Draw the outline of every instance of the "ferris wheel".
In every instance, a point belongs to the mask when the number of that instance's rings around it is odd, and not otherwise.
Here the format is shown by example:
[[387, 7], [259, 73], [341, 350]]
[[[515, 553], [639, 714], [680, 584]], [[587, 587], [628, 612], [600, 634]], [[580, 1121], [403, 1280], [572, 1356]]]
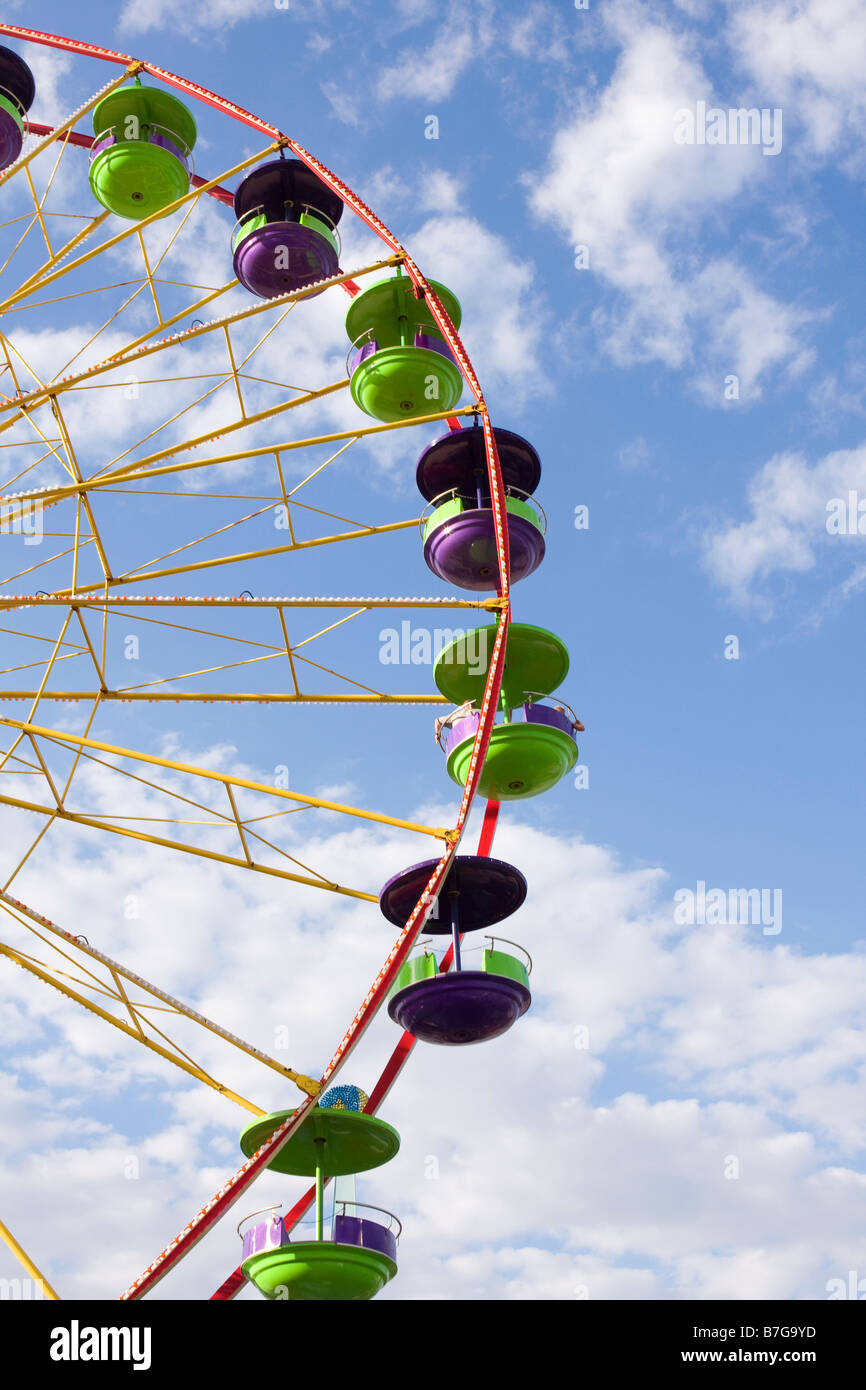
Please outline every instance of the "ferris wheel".
[[[546, 520], [536, 499], [542, 465], [530, 441], [491, 421], [480, 383], [458, 335], [462, 307], [449, 287], [426, 276], [388, 228], [338, 176], [280, 130], [214, 93], [146, 61], [53, 35], [0, 24], [17, 48], [0, 47], [0, 602], [5, 660], [0, 671], [0, 803], [23, 829], [0, 864], [1, 955], [249, 1113], [238, 1168], [120, 1296], [141, 1299], [227, 1214], [265, 1168], [315, 1180], [287, 1213], [255, 1212], [240, 1225], [239, 1265], [210, 1297], [233, 1298], [248, 1281], [270, 1299], [372, 1298], [397, 1272], [398, 1218], [355, 1200], [354, 1177], [393, 1158], [400, 1138], [378, 1113], [416, 1043], [462, 1047], [487, 1041], [509, 1030], [530, 1007], [529, 953], [491, 932], [519, 908], [528, 890], [521, 870], [490, 855], [501, 803], [546, 792], [576, 764], [579, 719], [555, 693], [568, 674], [568, 650], [553, 632], [511, 618], [511, 588], [544, 560]], [[318, 1078], [286, 1066], [97, 948], [74, 922], [56, 923], [16, 896], [22, 869], [40, 865], [61, 824], [89, 834], [97, 848], [112, 836], [260, 876], [283, 889], [317, 889], [371, 904], [399, 932], [372, 983], [359, 981], [359, 1005]], [[241, 751], [265, 706], [286, 707], [315, 740], [330, 712], [340, 722], [332, 741], [370, 706], [432, 707], [455, 807], [452, 826], [419, 825], [399, 806], [367, 808], [169, 755], [170, 711], [235, 705], [234, 738]], [[339, 864], [309, 864], [286, 827], [300, 810], [391, 827], [438, 846], [379, 885], [343, 883]], [[416, 612], [482, 621], [435, 654], [432, 690], [385, 689], [363, 665], [350, 634], [365, 620]], [[187, 1019], [298, 1088], [297, 1106], [266, 1112], [219, 1081], [164, 1031], [173, 1017]], [[36, 44], [66, 51], [106, 80], [70, 114], [49, 126], [29, 119], [38, 92], [27, 57]], [[401, 468], [413, 456], [422, 509], [408, 520], [356, 520], [368, 466], [362, 452], [400, 438]], [[391, 575], [393, 594], [258, 594], [247, 581], [303, 582], [320, 555], [353, 545], [370, 557], [356, 572]], [[390, 1061], [368, 1093], [336, 1079], [383, 1003], [396, 1028]], [[316, 375], [334, 356], [310, 350], [313, 301], [345, 315], [345, 340], [334, 381]], [[161, 664], [150, 680], [133, 683], [116, 655], [118, 631], [131, 643], [145, 630]], [[389, 547], [409, 530], [420, 529], [415, 575], [394, 568]], [[475, 798], [487, 801], [476, 852], [458, 852]], [[224, 132], [220, 155], [212, 138], [195, 169], [202, 111]], [[477, 968], [467, 968], [463, 939], [486, 933]], [[339, 485], [315, 492], [337, 467], [352, 484], [343, 507]], [[405, 596], [423, 574], [436, 576], [434, 597]], [[377, 249], [347, 267], [343, 242], [369, 250], [371, 233]], [[31, 1273], [38, 1269], [2, 1222], [0, 1232]], [[96, 796], [97, 778], [117, 796], [109, 813]], [[142, 815], [141, 787], [162, 812]], [[335, 1203], [326, 1222], [324, 1192], [334, 1179]]]

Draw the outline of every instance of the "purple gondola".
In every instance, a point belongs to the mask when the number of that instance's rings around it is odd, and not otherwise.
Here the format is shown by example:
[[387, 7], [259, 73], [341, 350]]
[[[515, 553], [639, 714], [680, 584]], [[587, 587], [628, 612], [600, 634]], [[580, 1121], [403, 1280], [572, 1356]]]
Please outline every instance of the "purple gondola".
[[[499, 574], [494, 521], [488, 479], [484, 431], [477, 428], [452, 431], [438, 439], [421, 453], [416, 470], [417, 486], [430, 505], [421, 519], [425, 562], [442, 579], [463, 589], [490, 590], [497, 588]], [[541, 477], [541, 465], [536, 451], [528, 441], [507, 429], [493, 429], [505, 489], [512, 584], [532, 573], [544, 559], [546, 518], [532, 497]]]
[[[529, 971], [523, 961], [493, 944], [503, 939], [490, 937], [490, 947], [483, 950], [480, 969], [464, 969], [460, 938], [462, 933], [491, 927], [516, 911], [526, 897], [526, 880], [510, 863], [481, 856], [456, 856], [425, 929], [432, 934], [451, 934], [454, 957], [454, 970], [442, 973], [433, 954], [426, 950], [409, 957], [398, 973], [387, 1005], [390, 1017], [420, 1041], [447, 1046], [464, 1045], [487, 1041], [507, 1031], [530, 1006]], [[389, 880], [380, 893], [380, 908], [388, 920], [402, 926], [438, 862], [432, 859], [406, 869]]]
[[233, 264], [238, 280], [253, 294], [266, 299], [305, 288], [338, 273], [340, 248], [337, 226], [343, 211], [343, 203], [301, 160], [277, 159], [258, 166], [241, 182], [233, 198], [237, 222], [232, 238]]
[[30, 68], [17, 53], [7, 47], [0, 47], [0, 169], [5, 169], [17, 160], [22, 150], [25, 118], [35, 98], [35, 82]]

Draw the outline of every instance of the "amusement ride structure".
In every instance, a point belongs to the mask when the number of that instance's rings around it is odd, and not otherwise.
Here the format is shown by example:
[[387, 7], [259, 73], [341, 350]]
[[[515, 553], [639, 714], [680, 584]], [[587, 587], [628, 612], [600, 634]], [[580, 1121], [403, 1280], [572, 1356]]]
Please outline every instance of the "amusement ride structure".
[[[1, 955], [249, 1112], [238, 1169], [120, 1296], [144, 1297], [246, 1192], [265, 1168], [314, 1181], [286, 1214], [255, 1212], [241, 1222], [241, 1261], [210, 1297], [231, 1299], [250, 1281], [268, 1299], [367, 1299], [397, 1274], [398, 1218], [355, 1200], [354, 1176], [389, 1162], [400, 1139], [378, 1112], [416, 1044], [473, 1045], [501, 1036], [530, 1008], [529, 954], [491, 931], [520, 908], [528, 892], [522, 872], [490, 855], [500, 804], [548, 791], [575, 765], [580, 722], [555, 693], [568, 674], [568, 651], [555, 633], [511, 618], [511, 586], [537, 569], [545, 556], [545, 517], [535, 498], [542, 466], [530, 442], [491, 421], [478, 379], [459, 337], [461, 306], [447, 286], [428, 278], [380, 219], [328, 168], [279, 130], [224, 99], [151, 63], [61, 37], [0, 24], [17, 49], [0, 48], [0, 466], [4, 556], [14, 536], [24, 543], [0, 589], [7, 663], [0, 675], [0, 804], [38, 818], [39, 832], [0, 874], [0, 908], [25, 945], [0, 942]], [[116, 836], [376, 905], [398, 935], [319, 1079], [286, 1067], [15, 897], [13, 882], [58, 822]], [[238, 731], [259, 705], [434, 705], [447, 776], [461, 789], [453, 826], [433, 827], [170, 757], [163, 749], [113, 741], [111, 719], [121, 705], [133, 730], [138, 703], [237, 704]], [[431, 598], [200, 593], [210, 575], [241, 584], [252, 562], [275, 566], [320, 546], [379, 541], [420, 524], [423, 561], [447, 592]], [[310, 643], [387, 610], [474, 614], [484, 625], [447, 643], [435, 658], [434, 689], [413, 694], [378, 689], [309, 655]], [[425, 506], [420, 518], [366, 526], [305, 500], [314, 479], [357, 442], [431, 426], [437, 435], [419, 454], [415, 481]], [[440, 853], [397, 871], [378, 892], [341, 883], [331, 868], [310, 868], [277, 842], [286, 817], [303, 808], [435, 838]], [[273, 379], [270, 353], [288, 315], [323, 294], [347, 297], [345, 375], [303, 387]], [[156, 1024], [188, 1019], [298, 1087], [297, 1107], [266, 1112], [220, 1083]], [[230, 520], [136, 565], [118, 552], [117, 521], [133, 495], [136, 507], [228, 503]], [[111, 79], [68, 116], [49, 127], [29, 120], [37, 88], [25, 56], [39, 44], [101, 64]], [[205, 652], [207, 662], [136, 686], [124, 683], [112, 658], [119, 622], [148, 625], [182, 664]], [[393, 1054], [369, 1094], [336, 1079], [382, 1004], [397, 1027]], [[246, 143], [253, 132], [262, 148], [204, 176], [193, 169], [198, 126], [191, 108], [211, 107]], [[202, 286], [181, 275], [184, 241], [223, 207], [225, 284]], [[113, 785], [142, 787], [174, 811], [162, 817], [110, 814], [88, 804], [94, 768]], [[310, 418], [342, 392], [353, 415], [351, 427], [259, 439], [294, 409]], [[39, 331], [84, 301], [106, 306], [104, 323], [77, 335], [65, 317], [62, 355], [46, 366]], [[283, 544], [220, 550], [228, 533], [280, 508], [287, 522]], [[341, 266], [348, 214], [382, 244], [378, 258], [347, 270]], [[89, 433], [105, 399], [116, 420], [130, 416], [122, 450], [90, 446]], [[150, 384], [166, 392], [164, 409], [139, 430], [123, 402]], [[330, 446], [335, 450], [290, 488], [285, 460]], [[475, 797], [487, 801], [477, 852], [458, 852]], [[66, 537], [48, 557], [26, 548], [37, 511], [49, 538]], [[486, 933], [476, 967], [467, 968], [466, 934]], [[29, 1270], [38, 1272], [6, 1227], [0, 1229]], [[301, 623], [323, 616], [325, 625], [300, 638]], [[326, 1219], [324, 1188], [333, 1180], [333, 1211]], [[174, 836], [155, 833], [155, 818], [175, 826]], [[229, 671], [243, 673], [241, 688], [225, 688]]]

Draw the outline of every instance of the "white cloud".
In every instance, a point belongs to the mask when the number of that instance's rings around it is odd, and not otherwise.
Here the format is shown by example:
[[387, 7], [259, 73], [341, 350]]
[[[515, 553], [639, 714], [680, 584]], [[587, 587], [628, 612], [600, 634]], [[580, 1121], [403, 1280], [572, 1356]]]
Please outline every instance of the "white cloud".
[[573, 247], [588, 247], [590, 273], [601, 277], [620, 297], [594, 314], [594, 325], [607, 352], [621, 365], [651, 361], [692, 372], [705, 399], [723, 404], [723, 377], [731, 372], [740, 376], [740, 399], [759, 395], [764, 377], [781, 366], [800, 369], [805, 361], [800, 334], [810, 315], [773, 298], [733, 256], [714, 258], [702, 242], [708, 217], [733, 204], [767, 171], [758, 147], [731, 144], [710, 147], [675, 143], [676, 112], [714, 101], [712, 86], [688, 38], [646, 18], [647, 12], [621, 4], [610, 9], [606, 22], [621, 51], [609, 84], [596, 96], [580, 93], [577, 114], [554, 135], [545, 172], [526, 180], [534, 214], [555, 224]]
[[[398, 172], [390, 163], [386, 163], [367, 176], [358, 184], [354, 184], [363, 200], [390, 226], [393, 218], [398, 211], [412, 205], [415, 190], [403, 175]], [[375, 252], [375, 243], [370, 241], [367, 247], [371, 260]]]
[[138, 0], [127, 0], [118, 19], [118, 28], [121, 33], [139, 34], [168, 27], [179, 28], [182, 33], [193, 36], [203, 33], [230, 29], [247, 20], [259, 18], [268, 18], [274, 21], [287, 18], [279, 12], [289, 6], [263, 5], [261, 0], [194, 0], [181, 10], [169, 0], [154, 0], [146, 5], [141, 5]]
[[843, 415], [863, 416], [866, 412], [866, 365], [860, 356], [863, 347], [856, 341], [847, 347], [858, 355], [849, 357], [842, 374], [831, 372], [819, 378], [809, 393], [809, 403], [812, 409], [817, 428], [830, 432], [835, 432]]
[[507, 42], [511, 52], [524, 59], [533, 59], [546, 63], [567, 61], [569, 54], [569, 40], [574, 31], [574, 24], [581, 21], [582, 15], [567, 15], [564, 20], [560, 8], [544, 3], [533, 3], [516, 19], [509, 25], [507, 32]]
[[34, 122], [53, 126], [70, 114], [77, 104], [75, 100], [70, 100], [70, 75], [74, 70], [73, 56], [67, 52], [35, 44], [21, 45], [20, 52], [32, 71], [36, 85], [36, 96], [29, 115]]
[[[359, 1198], [395, 1209], [405, 1224], [398, 1276], [385, 1298], [491, 1299], [823, 1297], [826, 1280], [853, 1267], [866, 1187], [851, 1158], [863, 1143], [863, 955], [804, 955], [739, 928], [676, 928], [659, 870], [627, 870], [605, 849], [535, 831], [514, 816], [498, 832], [496, 853], [523, 866], [530, 879], [530, 899], [507, 933], [530, 947], [535, 961], [533, 1008], [512, 1032], [486, 1047], [451, 1049], [417, 1047], [383, 1114], [403, 1135], [398, 1158], [359, 1182]], [[8, 1140], [0, 1165], [16, 1198], [18, 1235], [68, 1296], [112, 1297], [148, 1262], [235, 1167], [242, 1112], [1, 961], [7, 999], [27, 1033], [0, 1073], [0, 1121]], [[289, 1026], [290, 1049], [275, 1055], [313, 1073], [321, 1067], [394, 937], [373, 906], [293, 892], [290, 913], [278, 908], [268, 881], [112, 842], [97, 860], [78, 857], [94, 838], [58, 827], [16, 889], [27, 899], [49, 852], [53, 873], [39, 884], [40, 907], [74, 927], [86, 921], [91, 941], [270, 1052], [278, 1026]], [[305, 1185], [268, 1174], [156, 1294], [167, 1298], [205, 1296], [237, 1261], [236, 1219], [270, 1200], [290, 1205]], [[285, 1090], [257, 1065], [204, 1032], [167, 1028], [222, 1081], [264, 1105], [285, 1103]], [[331, 838], [347, 870], [383, 882], [408, 855], [393, 834], [376, 827]], [[383, 1009], [343, 1077], [369, 1087], [397, 1037]], [[654, 1098], [607, 1082], [624, 1059], [659, 1094]], [[116, 905], [131, 888], [143, 903], [139, 922], [125, 922]], [[96, 1248], [81, 1235], [96, 1220], [113, 1235]], [[21, 840], [20, 818], [4, 816], [5, 844]], [[589, 1049], [575, 1047], [576, 1025], [589, 1027]], [[274, 990], [274, 960], [291, 962]], [[138, 1181], [123, 1177], [130, 1157], [138, 1162]], [[56, 1172], [63, 1167], [63, 1202], [57, 1203]]]
[[676, 7], [693, 18], [701, 19], [706, 17], [711, 7], [712, 0], [673, 0]]
[[396, 8], [398, 16], [403, 20], [406, 27], [422, 22], [436, 15], [437, 9], [436, 0], [396, 0]]
[[432, 217], [414, 232], [407, 242], [421, 268], [454, 291], [462, 303], [463, 318], [460, 336], [469, 352], [492, 409], [498, 393], [506, 394], [518, 406], [533, 394], [546, 389], [541, 360], [545, 330], [545, 304], [536, 291], [534, 265], [516, 256], [506, 241], [474, 217], [454, 213]]
[[863, 119], [866, 109], [862, 75], [866, 64], [866, 32], [860, 0], [763, 0], [759, 3], [730, 5], [727, 38], [740, 62], [773, 106], [784, 105], [785, 115], [805, 131], [812, 151], [821, 157], [837, 151], [850, 168], [861, 166], [863, 153]]
[[445, 170], [435, 170], [421, 179], [420, 207], [424, 210], [442, 214], [460, 212], [463, 199], [463, 182], [460, 178]]
[[646, 469], [651, 465], [652, 451], [644, 435], [638, 435], [620, 448], [618, 455], [620, 467], [627, 472], [641, 471]]
[[320, 84], [320, 89], [330, 105], [336, 117], [342, 123], [359, 129], [362, 125], [362, 120], [360, 112], [361, 104], [355, 95], [347, 90], [342, 82], [336, 81], [330, 81]]
[[832, 452], [811, 466], [802, 454], [784, 453], [773, 456], [754, 476], [746, 492], [750, 516], [740, 521], [729, 521], [703, 534], [704, 562], [713, 579], [735, 600], [744, 603], [764, 596], [762, 584], [776, 575], [805, 573], [814, 569], [820, 551], [826, 558], [832, 545], [837, 554], [848, 554], [846, 547], [862, 542], [862, 534], [828, 534], [828, 521], [833, 513], [827, 508], [836, 498], [847, 507], [850, 490], [866, 500], [866, 445]]
[[458, 81], [473, 62], [482, 58], [492, 40], [492, 8], [490, 0], [479, 0], [471, 14], [461, 5], [452, 3], [432, 42], [422, 50], [412, 47], [403, 48], [392, 65], [382, 70], [376, 83], [376, 94], [380, 101], [424, 99], [431, 103], [447, 100], [452, 94]]

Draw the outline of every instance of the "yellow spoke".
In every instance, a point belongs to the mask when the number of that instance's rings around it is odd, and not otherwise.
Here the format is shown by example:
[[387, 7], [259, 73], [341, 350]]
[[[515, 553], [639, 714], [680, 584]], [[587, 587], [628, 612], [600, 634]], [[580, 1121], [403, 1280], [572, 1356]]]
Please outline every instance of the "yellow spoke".
[[115, 693], [122, 697], [129, 693], [148, 689], [197, 676], [225, 671], [266, 661], [271, 661], [282, 653], [275, 652], [264, 655], [247, 658], [234, 662], [191, 671], [172, 676], [159, 678], [152, 681], [129, 687], [120, 687]]
[[[120, 986], [120, 977], [163, 1003], [159, 1005], [136, 999], [134, 1006], [136, 1011], [156, 1009], [188, 1018], [285, 1078], [294, 1082], [307, 1094], [317, 1094], [320, 1088], [319, 1082], [281, 1063], [204, 1016], [165, 991], [158, 988], [87, 943], [74, 939], [75, 950], [107, 968]], [[48, 919], [34, 912], [23, 903], [0, 893], [0, 905], [15, 921], [31, 930], [30, 922], [36, 922], [44, 930], [68, 940], [70, 936]], [[40, 940], [50, 943], [37, 932]]]
[[295, 696], [300, 696], [300, 689], [287, 627], [283, 610], [279, 608], [278, 613], [293, 685]]
[[200, 1068], [190, 1063], [184, 1058], [173, 1054], [161, 1045], [149, 1039], [93, 1001], [88, 999], [55, 976], [31, 962], [18, 952], [0, 941], [0, 953], [19, 966], [104, 1020], [205, 1084], [225, 1095], [256, 1115], [263, 1115], [264, 1111], [229, 1088], [218, 1083]]
[[[257, 862], [251, 865], [244, 859], [167, 838], [147, 834], [122, 826], [98, 821], [93, 817], [64, 809], [58, 810], [30, 801], [0, 793], [0, 804], [56, 818], [77, 825], [87, 826], [145, 843], [202, 858], [310, 887], [325, 889], [340, 895], [371, 902], [378, 902], [376, 895], [352, 889], [336, 882], [324, 882]], [[453, 832], [437, 831], [403, 822], [396, 822], [399, 826], [447, 840]]]
[[29, 167], [24, 170], [36, 211], [36, 216], [42, 231], [49, 257], [53, 257], [54, 253], [50, 240], [44, 218], [41, 204], [37, 196]]
[[[160, 460], [186, 450], [194, 449], [219, 437], [275, 417], [287, 411], [342, 390], [349, 385], [348, 377], [321, 388], [302, 391], [292, 399], [227, 424], [223, 424], [191, 439], [183, 441], [135, 461], [134, 465], [101, 471], [100, 476], [105, 479], [118, 475], [124, 476], [132, 466], [136, 471], [135, 476]], [[223, 381], [202, 396], [200, 401], [212, 394], [227, 382]], [[158, 429], [163, 428], [193, 407], [188, 407]], [[150, 438], [160, 430], [154, 430], [145, 439]]]
[[[110, 215], [107, 209], [97, 215], [93, 216], [89, 223], [70, 238], [63, 247], [23, 282], [21, 288], [28, 286], [36, 287], [43, 276], [52, 270], [62, 261], [94, 231], [101, 227]], [[40, 304], [56, 302], [57, 301], [39, 301]], [[35, 303], [28, 307], [38, 307]], [[87, 294], [99, 291], [86, 291]]]
[[[83, 491], [89, 492], [146, 477], [150, 479], [191, 470], [247, 460], [278, 452], [282, 453], [345, 440], [354, 440], [395, 430], [417, 427], [440, 422], [453, 417], [478, 415], [478, 407], [473, 405], [435, 413], [431, 415], [344, 431], [222, 454], [199, 460], [150, 467], [151, 459], [137, 461], [110, 475], [93, 476], [78, 486], [49, 487], [32, 493], [22, 492], [14, 500], [22, 502], [38, 495], [44, 502], [55, 502]], [[327, 394], [346, 385], [342, 382], [291, 402], [292, 406], [305, 403], [316, 394]], [[193, 444], [181, 444], [175, 452]], [[148, 465], [146, 474], [143, 470], [144, 465]], [[153, 455], [154, 460], [161, 455]]]
[[302, 647], [367, 611], [366, 607], [360, 607], [331, 624], [299, 642], [295, 644], [293, 649], [295, 653]]
[[245, 515], [174, 549], [157, 556], [128, 572], [130, 575], [144, 569], [149, 565], [165, 560], [190, 549], [228, 531], [260, 516], [280, 505], [279, 501], [275, 501], [251, 513]]
[[[345, 533], [302, 541], [291, 544], [193, 562], [183, 565], [113, 577], [109, 582], [112, 588], [122, 584], [160, 579], [179, 574], [185, 574], [237, 563], [280, 555], [328, 544], [385, 534], [416, 527], [419, 519], [415, 518], [406, 521], [386, 524]], [[101, 587], [100, 582], [79, 586], [76, 590], [55, 590], [56, 595], [80, 595]]]
[[[167, 693], [147, 690], [108, 690], [99, 692], [99, 698], [106, 702], [121, 702], [227, 704], [335, 704], [443, 705], [449, 702], [439, 693], [402, 693], [392, 694], [372, 691], [369, 687], [363, 686], [306, 658], [298, 657], [308, 664], [357, 686], [368, 693], [298, 693], [275, 691], [261, 693], [212, 691], [176, 692]], [[86, 701], [94, 699], [94, 690], [73, 689], [40, 692], [42, 701], [68, 703]], [[36, 692], [26, 689], [0, 690], [0, 698], [5, 701], [32, 700]]]
[[[506, 602], [498, 597], [473, 599], [449, 595], [433, 597], [326, 597], [305, 597], [289, 596], [262, 598], [180, 595], [169, 596], [149, 595], [107, 595], [101, 598], [78, 598], [73, 605], [94, 611], [140, 607], [230, 608], [238, 611], [250, 609], [339, 608], [362, 606], [369, 608], [466, 608], [500, 612]], [[25, 607], [48, 608], [69, 606], [69, 600], [55, 595], [0, 595], [0, 611], [10, 611]]]
[[[10, 252], [6, 259], [0, 267], [0, 276], [5, 271], [12, 261], [20, 248], [26, 240], [28, 235], [37, 222], [37, 218], [34, 213], [28, 220], [27, 225]], [[5, 226], [12, 225], [11, 222], [3, 225]], [[22, 219], [14, 219], [17, 221]]]
[[120, 305], [91, 335], [76, 352], [54, 375], [62, 379], [69, 369], [87, 350], [120, 316], [126, 309], [130, 307], [145, 288], [146, 280], [127, 282], [136, 286], [133, 291]]
[[88, 632], [80, 609], [75, 609], [76, 616], [80, 625], [98, 677], [100, 685], [100, 690], [104, 693], [107, 689], [107, 685], [104, 670], [98, 658], [92, 643]]
[[[224, 326], [241, 322], [321, 293], [323, 289], [391, 267], [400, 261], [401, 257], [389, 257], [358, 270], [343, 272], [318, 283], [315, 288], [291, 292], [226, 316], [152, 342], [155, 335], [188, 315], [193, 310], [185, 310], [126, 345], [124, 349], [99, 363], [62, 381], [54, 382], [50, 389], [56, 393], [66, 391], [105, 372], [111, 372], [158, 352], [183, 344], [196, 341], [211, 332], [222, 330]], [[0, 406], [0, 414], [13, 409], [31, 409], [42, 401], [48, 387], [24, 395], [20, 400]], [[213, 298], [236, 285], [234, 281], [211, 294]], [[87, 256], [96, 254], [112, 243], [105, 243]], [[65, 267], [58, 274], [66, 273], [71, 267]], [[0, 431], [10, 428], [8, 422]], [[8, 312], [1, 304], [0, 312]]]
[[0, 1220], [0, 1236], [30, 1277], [40, 1285], [46, 1299], [59, 1302], [59, 1296], [5, 1225]]
[[154, 307], [159, 325], [164, 329], [164, 321], [161, 310], [152, 271], [147, 253], [143, 235], [139, 227], [137, 232], [140, 249], [144, 263], [146, 272], [146, 276], [150, 289]]
[[[75, 549], [74, 546], [46, 558], [25, 569], [0, 580], [0, 584], [5, 585], [45, 567], [73, 553]], [[85, 586], [89, 589], [101, 587], [97, 584]], [[91, 540], [86, 540], [83, 544], [90, 544]]]
[[139, 750], [134, 750], [61, 731], [0, 717], [0, 725], [20, 731], [21, 735], [31, 734], [61, 745], [70, 744], [79, 749], [92, 749], [115, 756], [164, 768], [176, 772], [290, 801], [340, 813], [438, 838], [445, 839], [451, 832], [320, 798], [307, 796], [289, 790], [183, 763]]
[[[27, 663], [2, 669], [0, 675], [9, 675], [36, 668], [40, 668], [47, 663], [41, 660], [38, 660]], [[55, 664], [73, 659], [77, 656], [86, 654], [86, 648], [82, 648], [73, 652], [56, 658]], [[1, 695], [6, 692], [0, 692]], [[69, 644], [63, 643], [64, 646]]]
[[[125, 620], [155, 625], [161, 628], [170, 629], [243, 644], [275, 652], [282, 650], [273, 644], [262, 642], [236, 634], [219, 632], [208, 629], [203, 629], [186, 624], [174, 623], [162, 618], [150, 618], [137, 613], [127, 613], [113, 612], [110, 616], [122, 616]], [[172, 600], [171, 606], [175, 606]]]
[[297, 656], [298, 660], [338, 679], [345, 681], [361, 690], [368, 692], [370, 696], [380, 701], [388, 699], [383, 693], [374, 689], [343, 674], [314, 661], [306, 656]]

